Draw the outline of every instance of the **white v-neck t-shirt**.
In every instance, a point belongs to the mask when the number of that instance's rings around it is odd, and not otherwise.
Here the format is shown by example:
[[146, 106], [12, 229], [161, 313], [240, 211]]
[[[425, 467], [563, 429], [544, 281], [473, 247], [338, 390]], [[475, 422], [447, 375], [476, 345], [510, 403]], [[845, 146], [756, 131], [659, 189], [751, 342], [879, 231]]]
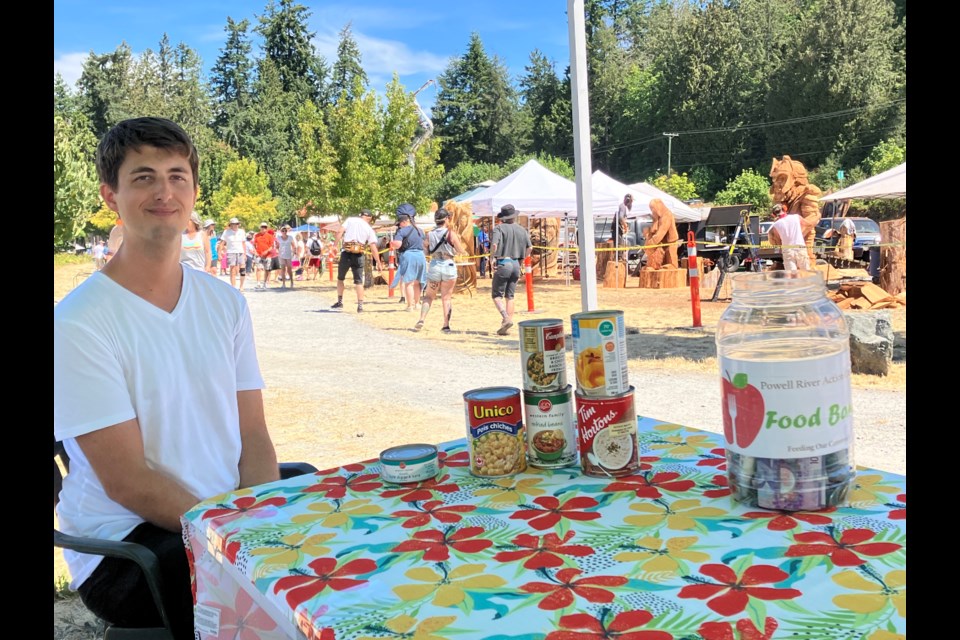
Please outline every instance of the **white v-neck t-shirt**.
[[[148, 465], [175, 477], [187, 490], [202, 499], [238, 488], [241, 447], [237, 391], [264, 388], [256, 354], [250, 314], [243, 294], [207, 273], [184, 267], [181, 297], [172, 313], [160, 309], [97, 271], [54, 308], [54, 436], [63, 443], [71, 460], [70, 471], [65, 479], [57, 511], [61, 530], [68, 534], [120, 541], [144, 520], [109, 498], [74, 438], [137, 417]], [[79, 587], [101, 560], [100, 556], [63, 552], [72, 576], [71, 588]]]

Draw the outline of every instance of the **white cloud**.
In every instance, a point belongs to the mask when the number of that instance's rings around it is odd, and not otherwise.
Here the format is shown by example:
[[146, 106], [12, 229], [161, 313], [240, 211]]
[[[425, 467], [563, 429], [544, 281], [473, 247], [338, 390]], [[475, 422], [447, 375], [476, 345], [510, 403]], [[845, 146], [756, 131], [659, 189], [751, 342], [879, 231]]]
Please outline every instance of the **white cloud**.
[[[376, 38], [357, 31], [350, 30], [360, 52], [362, 66], [371, 80], [376, 77], [391, 78], [394, 72], [401, 76], [417, 74], [437, 74], [443, 71], [449, 62], [450, 56], [422, 50], [414, 51], [406, 43], [396, 40]], [[328, 64], [332, 64], [336, 61], [339, 42], [339, 32], [317, 33], [314, 42], [317, 52], [325, 58]]]
[[86, 52], [81, 53], [71, 53], [63, 54], [55, 58], [54, 63], [54, 73], [60, 73], [64, 81], [68, 87], [74, 88], [77, 81], [81, 76], [83, 64], [89, 54]]

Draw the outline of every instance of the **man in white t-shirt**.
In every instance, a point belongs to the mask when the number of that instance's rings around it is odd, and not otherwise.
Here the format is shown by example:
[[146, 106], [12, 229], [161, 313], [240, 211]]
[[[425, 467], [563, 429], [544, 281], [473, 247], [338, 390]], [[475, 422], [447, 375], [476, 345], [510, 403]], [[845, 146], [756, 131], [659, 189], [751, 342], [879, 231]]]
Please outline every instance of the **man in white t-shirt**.
[[[175, 638], [193, 638], [193, 608], [189, 568], [181, 530], [181, 516], [200, 501], [216, 494], [279, 479], [279, 471], [274, 448], [265, 423], [261, 390], [264, 385], [257, 360], [249, 311], [241, 293], [207, 274], [180, 264], [181, 231], [187, 227], [198, 193], [198, 155], [185, 130], [167, 119], [148, 117], [122, 121], [104, 135], [95, 154], [101, 197], [123, 220], [124, 242], [113, 259], [69, 294], [54, 309], [54, 437], [62, 442], [71, 461], [56, 510], [60, 527], [66, 534], [144, 544], [157, 555], [164, 585], [163, 600]], [[113, 624], [133, 627], [160, 626], [161, 622], [140, 569], [129, 561], [64, 551], [75, 588], [90, 611]]]
[[768, 231], [768, 238], [772, 246], [782, 246], [784, 269], [788, 271], [799, 270], [810, 270], [811, 268], [804, 238], [804, 227], [800, 213], [789, 213], [780, 217], [771, 227]]
[[337, 233], [337, 244], [343, 244], [338, 266], [337, 291], [337, 302], [330, 308], [337, 309], [343, 308], [342, 300], [345, 287], [345, 279], [348, 271], [352, 271], [354, 284], [358, 303], [357, 312], [361, 313], [363, 309], [364, 290], [363, 283], [364, 252], [368, 246], [378, 270], [382, 268], [382, 261], [378, 251], [376, 233], [370, 223], [374, 217], [371, 211], [363, 209], [358, 216], [347, 218]]
[[220, 240], [220, 251], [225, 251], [227, 256], [227, 265], [229, 270], [231, 286], [236, 287], [236, 281], [238, 273], [240, 278], [239, 290], [243, 291], [246, 272], [246, 255], [245, 246], [246, 234], [240, 225], [239, 219], [235, 217], [230, 219], [228, 227], [222, 234]]

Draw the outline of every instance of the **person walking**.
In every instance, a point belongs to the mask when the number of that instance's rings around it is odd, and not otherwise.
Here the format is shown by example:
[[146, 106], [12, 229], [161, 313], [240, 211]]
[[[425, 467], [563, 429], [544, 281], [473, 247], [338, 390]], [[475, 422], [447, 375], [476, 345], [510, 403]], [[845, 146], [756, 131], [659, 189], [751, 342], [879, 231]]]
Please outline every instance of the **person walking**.
[[785, 271], [806, 270], [811, 269], [804, 237], [803, 219], [799, 212], [790, 212], [785, 215], [781, 215], [768, 230], [768, 239], [772, 245], [781, 247], [784, 267]]
[[219, 240], [216, 234], [214, 220], [209, 219], [204, 222], [204, 232], [210, 247], [210, 265], [207, 271], [212, 275], [217, 276], [219, 273], [219, 262], [218, 249]]
[[357, 301], [357, 313], [363, 312], [364, 290], [363, 283], [364, 253], [365, 247], [369, 247], [378, 270], [382, 269], [382, 262], [377, 249], [377, 239], [376, 234], [370, 223], [373, 218], [372, 213], [367, 209], [363, 209], [358, 216], [346, 218], [337, 234], [336, 243], [342, 247], [338, 266], [337, 289], [337, 302], [332, 305], [331, 309], [342, 309], [346, 275], [348, 271], [352, 272]]
[[426, 258], [424, 252], [424, 233], [415, 224], [416, 211], [412, 204], [404, 203], [396, 208], [398, 230], [390, 244], [391, 248], [396, 249], [399, 257], [399, 264], [391, 288], [400, 285], [403, 298], [407, 305], [405, 311], [411, 311], [419, 306], [422, 291], [426, 281]]
[[257, 258], [263, 274], [263, 280], [257, 284], [256, 288], [261, 289], [266, 289], [268, 285], [270, 277], [270, 273], [274, 270], [273, 259], [277, 254], [275, 233], [266, 222], [260, 222], [259, 230], [254, 236], [254, 246], [257, 253]]
[[500, 223], [495, 227], [491, 236], [491, 263], [494, 269], [492, 285], [492, 298], [495, 306], [503, 319], [496, 333], [501, 336], [506, 334], [513, 325], [514, 301], [516, 286], [520, 273], [520, 262], [531, 256], [532, 244], [528, 230], [516, 224], [517, 214], [515, 207], [511, 203], [503, 206], [497, 216]]
[[[243, 292], [246, 273], [245, 239], [247, 235], [240, 225], [239, 218], [234, 217], [229, 220], [228, 227], [221, 236], [219, 246], [220, 252], [226, 254], [227, 264], [231, 285]], [[237, 278], [239, 274], [239, 287], [237, 287]]]
[[623, 257], [623, 248], [626, 243], [626, 235], [629, 228], [628, 217], [632, 208], [633, 196], [629, 193], [624, 196], [622, 203], [619, 206], [613, 222], [612, 233], [612, 237], [615, 249], [615, 260], [620, 261]]
[[210, 268], [210, 250], [211, 246], [201, 228], [200, 218], [195, 210], [191, 215], [187, 227], [183, 232], [181, 238], [181, 245], [180, 262], [189, 267], [200, 271], [209, 272]]
[[[305, 279], [311, 279], [316, 280], [322, 269], [323, 249], [324, 249], [322, 240], [319, 237], [317, 232], [311, 232], [310, 237], [307, 243], [308, 262], [305, 274]], [[309, 278], [312, 272], [313, 277]]]
[[[182, 239], [199, 191], [197, 150], [186, 132], [177, 124], [161, 118], [148, 117], [122, 121], [105, 133], [94, 154], [102, 199], [125, 223], [124, 243], [104, 269], [90, 276], [54, 307], [54, 439], [61, 442], [72, 463], [55, 508], [60, 528], [68, 535], [138, 543], [150, 549], [157, 558], [162, 581], [161, 596], [175, 639], [195, 638], [190, 562], [184, 547], [181, 517], [202, 499], [280, 479], [275, 450], [264, 417], [262, 391], [264, 384], [258, 361], [249, 309], [243, 296], [223, 282], [180, 264]], [[132, 627], [157, 627], [163, 624], [141, 569], [127, 560], [64, 550], [72, 585], [88, 609], [107, 622]]]
[[291, 233], [288, 225], [284, 224], [280, 230], [280, 234], [277, 238], [277, 247], [280, 270], [279, 277], [282, 289], [286, 289], [286, 280], [289, 279], [291, 289], [294, 287], [292, 263], [295, 255], [296, 247], [296, 241]]
[[424, 243], [425, 249], [430, 256], [427, 278], [428, 281], [424, 299], [421, 305], [420, 316], [413, 330], [418, 331], [422, 328], [439, 289], [441, 297], [444, 319], [441, 331], [445, 333], [451, 333], [450, 322], [452, 311], [452, 295], [457, 279], [457, 268], [455, 262], [455, 256], [463, 251], [461, 240], [457, 233], [448, 228], [449, 212], [442, 207], [434, 215], [436, 227], [428, 233]]
[[92, 253], [95, 263], [95, 268], [98, 272], [103, 268], [106, 262], [106, 244], [104, 240], [99, 240], [93, 248]]
[[258, 280], [256, 262], [257, 264], [256, 256], [257, 258], [256, 250], [253, 243], [254, 233], [250, 231], [247, 232], [244, 240], [245, 258], [245, 270], [248, 275], [254, 275], [255, 287]]
[[479, 261], [479, 278], [485, 278], [487, 274], [489, 263], [490, 235], [487, 230], [489, 224], [485, 218], [478, 227], [478, 231], [474, 238], [475, 244], [475, 253], [480, 256]]
[[852, 220], [845, 218], [836, 230], [839, 235], [839, 239], [835, 249], [836, 254], [841, 260], [851, 261], [854, 259], [853, 248], [856, 237], [856, 227]]

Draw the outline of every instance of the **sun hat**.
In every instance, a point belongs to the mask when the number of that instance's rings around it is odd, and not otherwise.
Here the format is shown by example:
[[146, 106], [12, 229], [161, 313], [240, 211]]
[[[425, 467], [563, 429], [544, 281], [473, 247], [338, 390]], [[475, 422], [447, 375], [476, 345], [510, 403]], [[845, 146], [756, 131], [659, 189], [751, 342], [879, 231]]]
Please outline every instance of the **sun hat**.
[[215, 221], [213, 219], [209, 219], [203, 224], [204, 228], [215, 225]]
[[269, 223], [264, 222], [261, 222], [259, 226], [262, 228], [270, 226], [267, 224]]
[[229, 220], [229, 224], [240, 224], [240, 222], [238, 218], [234, 217]]
[[508, 204], [501, 207], [501, 211], [498, 213], [497, 218], [503, 220], [511, 220], [517, 216], [517, 212], [515, 208], [512, 204]]
[[190, 216], [190, 221], [197, 226], [200, 227], [201, 223], [200, 217], [196, 211], [193, 211]]

